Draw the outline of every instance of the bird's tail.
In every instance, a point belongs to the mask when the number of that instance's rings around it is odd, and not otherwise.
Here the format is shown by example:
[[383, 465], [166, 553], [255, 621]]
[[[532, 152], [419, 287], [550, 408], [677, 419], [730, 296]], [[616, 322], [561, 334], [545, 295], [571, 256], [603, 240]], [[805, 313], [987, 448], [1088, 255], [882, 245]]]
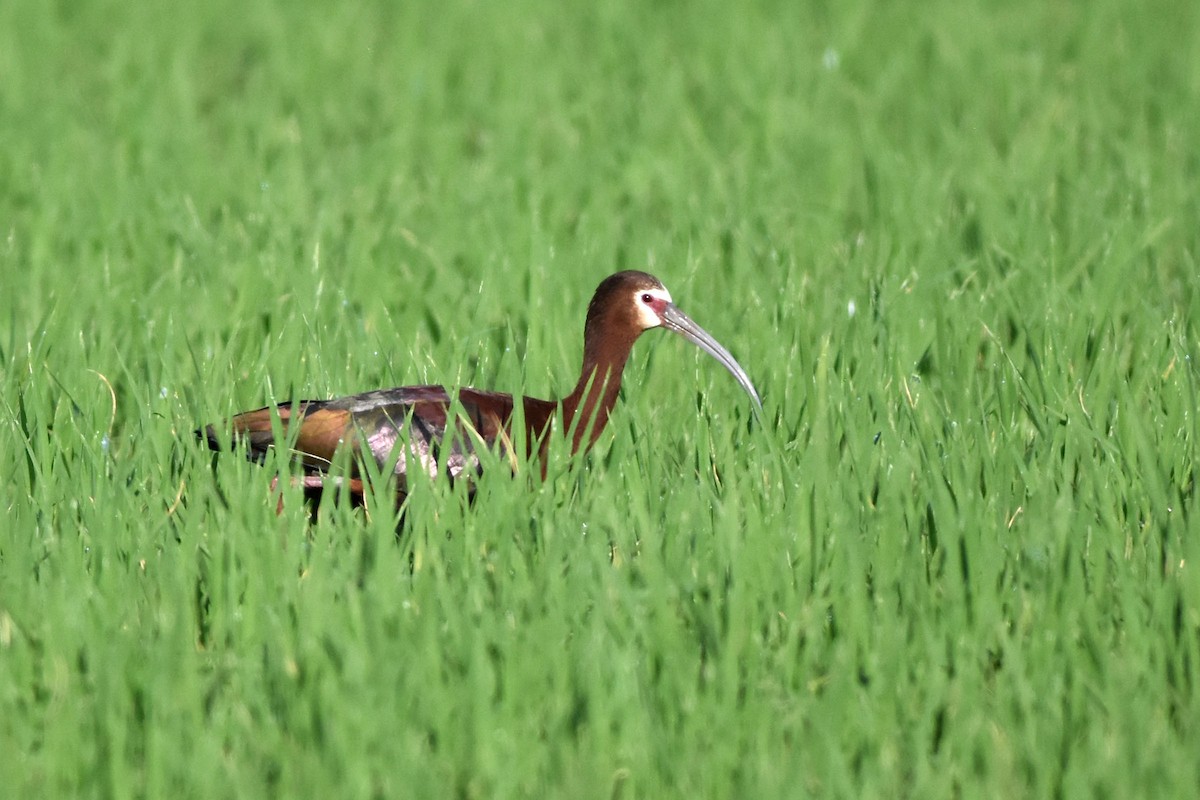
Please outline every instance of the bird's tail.
[[221, 426], [209, 425], [195, 431], [198, 438], [206, 442], [209, 448], [215, 451], [227, 450], [226, 444], [231, 441], [234, 447], [243, 446], [247, 447], [247, 455], [252, 460], [261, 461], [269, 449], [276, 444], [275, 431], [272, 424], [273, 412], [277, 412], [285, 430], [293, 412], [303, 416], [305, 404], [295, 407], [284, 405], [277, 408], [265, 407], [236, 415]]

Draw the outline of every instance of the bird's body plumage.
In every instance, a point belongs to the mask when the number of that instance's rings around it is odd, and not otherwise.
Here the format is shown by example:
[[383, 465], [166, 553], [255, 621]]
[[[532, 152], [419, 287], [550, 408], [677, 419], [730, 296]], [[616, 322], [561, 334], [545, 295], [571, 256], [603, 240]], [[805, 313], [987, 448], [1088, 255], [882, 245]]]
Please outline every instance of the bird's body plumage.
[[[252, 459], [260, 460], [277, 445], [276, 430], [281, 431], [297, 462], [310, 477], [324, 477], [335, 464], [340, 449], [349, 448], [347, 471], [352, 494], [358, 493], [371, 472], [388, 471], [394, 476], [399, 497], [407, 493], [407, 476], [417, 467], [433, 478], [441, 474], [453, 481], [481, 473], [480, 448], [512, 447], [513, 398], [507, 394], [462, 387], [452, 397], [445, 387], [431, 385], [398, 387], [328, 400], [309, 400], [284, 403], [238, 414], [228, 423], [233, 440], [245, 444]], [[532, 457], [556, 409], [555, 402], [522, 397], [526, 444], [522, 458]], [[204, 432], [212, 449], [223, 449], [222, 434], [212, 425]], [[375, 470], [366, 470], [363, 461], [368, 458], [375, 462]], [[317, 482], [309, 481], [308, 488], [320, 488]]]
[[[238, 414], [229, 420], [224, 432], [212, 425], [198, 432], [214, 450], [222, 450], [229, 441], [246, 446], [249, 458], [261, 461], [269, 450], [285, 443], [303, 472], [302, 483], [309, 496], [316, 497], [326, 488], [346, 485], [353, 501], [362, 503], [371, 471], [363, 468], [367, 458], [393, 477], [398, 500], [403, 500], [408, 490], [408, 475], [418, 468], [433, 477], [443, 474], [451, 480], [475, 478], [484, 467], [479, 454], [484, 447], [514, 460], [540, 457], [544, 472], [548, 430], [557, 416], [563, 432], [570, 436], [573, 453], [591, 446], [603, 431], [619, 393], [621, 375], [634, 342], [645, 329], [661, 326], [676, 331], [702, 348], [729, 369], [758, 404], [758, 397], [743, 370], [719, 344], [675, 307], [662, 284], [651, 275], [633, 271], [614, 274], [600, 284], [589, 306], [585, 325], [583, 366], [576, 388], [560, 401], [520, 397], [524, 436], [514, 436], [514, 397], [508, 394], [461, 387], [452, 394], [443, 386], [410, 386], [372, 391], [335, 399], [288, 402]], [[330, 475], [342, 449], [348, 449], [347, 474]], [[523, 453], [514, 450], [523, 441]]]

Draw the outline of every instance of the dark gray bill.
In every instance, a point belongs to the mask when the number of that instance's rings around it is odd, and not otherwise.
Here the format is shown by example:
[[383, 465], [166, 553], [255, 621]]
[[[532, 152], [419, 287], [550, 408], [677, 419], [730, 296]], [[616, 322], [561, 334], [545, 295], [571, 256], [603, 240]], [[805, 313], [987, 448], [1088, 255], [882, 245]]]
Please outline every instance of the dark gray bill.
[[730, 372], [753, 399], [757, 412], [762, 413], [762, 406], [759, 396], [746, 373], [730, 353], [711, 336], [672, 303], [668, 303], [665, 309], [660, 315], [664, 327], [679, 334], [699, 347], [717, 360]]

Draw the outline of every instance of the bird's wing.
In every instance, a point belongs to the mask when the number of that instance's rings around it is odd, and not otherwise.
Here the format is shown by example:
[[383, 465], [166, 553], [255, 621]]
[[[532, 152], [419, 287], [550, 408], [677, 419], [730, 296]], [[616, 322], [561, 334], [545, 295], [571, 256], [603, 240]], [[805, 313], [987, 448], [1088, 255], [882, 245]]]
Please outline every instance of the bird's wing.
[[[457, 396], [462, 410], [452, 436], [445, 435], [452, 406], [450, 395], [442, 386], [415, 386], [374, 391], [330, 400], [290, 402], [245, 412], [232, 418], [229, 424], [235, 442], [245, 443], [252, 459], [261, 460], [277, 443], [272, 421], [277, 413], [284, 436], [291, 440], [293, 458], [310, 474], [323, 474], [331, 468], [340, 449], [351, 447], [350, 477], [363, 478], [359, 461], [369, 453], [379, 467], [393, 472], [398, 478], [400, 492], [405, 490], [406, 477], [415, 464], [432, 477], [436, 476], [444, 453], [444, 470], [451, 479], [482, 470], [477, 450], [508, 441], [507, 427], [512, 414], [512, 399], [506, 395], [463, 388]], [[211, 447], [220, 449], [220, 436], [212, 425], [205, 431]]]

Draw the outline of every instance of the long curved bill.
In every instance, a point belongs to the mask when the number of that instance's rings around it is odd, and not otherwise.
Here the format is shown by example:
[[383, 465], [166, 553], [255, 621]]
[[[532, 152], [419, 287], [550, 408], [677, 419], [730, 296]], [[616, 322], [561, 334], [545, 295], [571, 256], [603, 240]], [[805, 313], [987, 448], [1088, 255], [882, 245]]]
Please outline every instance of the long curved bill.
[[704, 330], [672, 303], [668, 303], [659, 316], [664, 327], [682, 336], [699, 347], [718, 361], [731, 373], [742, 387], [753, 399], [757, 413], [762, 414], [762, 405], [758, 394], [745, 371], [729, 352]]

